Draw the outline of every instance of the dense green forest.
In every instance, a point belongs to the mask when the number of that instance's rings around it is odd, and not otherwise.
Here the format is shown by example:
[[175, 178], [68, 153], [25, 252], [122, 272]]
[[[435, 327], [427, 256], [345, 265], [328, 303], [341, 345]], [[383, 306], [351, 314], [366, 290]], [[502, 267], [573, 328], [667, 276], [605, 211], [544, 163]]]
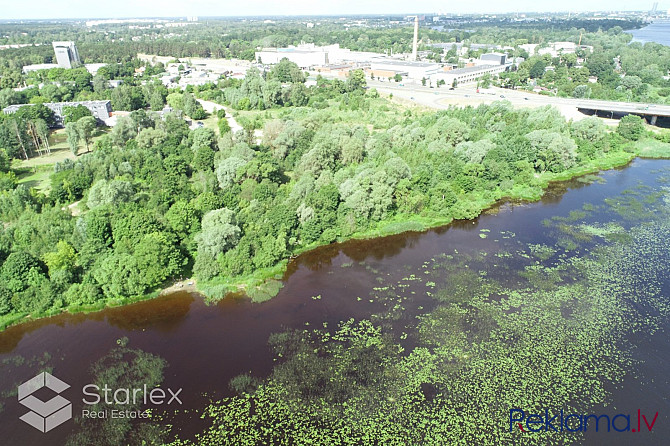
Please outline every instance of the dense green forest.
[[[320, 80], [316, 86], [304, 87], [299, 71], [285, 64], [271, 72], [267, 81], [251, 70], [241, 86], [217, 91], [224, 96], [265, 97], [278, 77], [295, 75], [295, 81], [283, 85], [277, 97], [294, 101], [293, 89], [299, 88], [305, 98], [289, 107], [278, 102], [265, 111], [242, 112], [237, 118], [245, 127], [233, 135], [227, 123], [219, 125], [219, 133], [209, 128], [190, 129], [182, 118], [170, 113], [162, 117], [140, 109], [121, 119], [111, 132], [97, 136], [86, 154], [56, 164], [46, 193], [17, 183], [6, 152], [2, 151], [3, 190], [0, 194], [0, 218], [4, 223], [0, 238], [0, 313], [6, 321], [69, 309], [97, 307], [150, 293], [174, 279], [193, 274], [206, 294], [220, 296], [236, 284], [244, 284], [253, 298], [268, 298], [278, 283], [263, 281], [281, 272], [287, 258], [312, 247], [356, 236], [418, 230], [454, 219], [471, 218], [501, 197], [539, 198], [548, 180], [630, 160], [638, 146], [633, 143], [647, 134], [641, 118], [627, 117], [613, 133], [594, 117], [568, 124], [556, 109], [515, 110], [506, 102], [431, 113], [403, 109], [379, 96], [374, 89], [366, 90], [364, 79], [355, 74], [346, 82]], [[27, 123], [43, 106], [35, 105], [22, 114], [4, 116], [5, 123]], [[167, 100], [183, 104], [193, 100], [191, 94], [175, 94]], [[74, 119], [88, 119], [71, 112]]]

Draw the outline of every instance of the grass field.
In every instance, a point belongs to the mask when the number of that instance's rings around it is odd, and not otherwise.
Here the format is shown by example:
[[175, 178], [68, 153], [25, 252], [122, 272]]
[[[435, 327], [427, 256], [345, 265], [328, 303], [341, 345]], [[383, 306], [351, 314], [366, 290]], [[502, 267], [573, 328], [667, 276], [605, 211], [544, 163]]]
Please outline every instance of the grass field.
[[643, 139], [634, 143], [639, 152], [639, 156], [643, 157], [654, 158], [670, 158], [670, 144], [659, 141], [655, 139]]
[[[67, 159], [73, 160], [77, 159], [68, 146], [64, 129], [58, 129], [51, 132], [49, 136], [49, 142], [51, 153], [33, 157], [27, 160], [13, 160], [12, 167], [17, 175], [19, 184], [23, 184], [29, 187], [33, 187], [44, 192], [48, 191], [49, 185], [49, 177], [53, 171], [53, 167], [56, 163], [61, 162]], [[106, 129], [99, 129], [96, 136], [93, 137], [92, 143], [110, 130]], [[80, 155], [85, 149], [80, 148]]]

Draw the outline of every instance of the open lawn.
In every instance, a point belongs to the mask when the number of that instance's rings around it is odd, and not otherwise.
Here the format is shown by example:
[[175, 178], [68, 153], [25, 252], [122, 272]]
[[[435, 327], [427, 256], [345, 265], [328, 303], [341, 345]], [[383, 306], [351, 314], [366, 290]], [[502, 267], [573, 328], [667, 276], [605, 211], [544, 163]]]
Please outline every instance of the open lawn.
[[53, 167], [55, 163], [64, 161], [66, 159], [76, 159], [69, 148], [62, 148], [54, 150], [52, 144], [52, 149], [51, 153], [31, 158], [27, 160], [14, 160], [12, 167], [17, 175], [19, 184], [23, 184], [29, 187], [33, 187], [44, 192], [48, 191], [49, 183], [49, 177], [53, 172]]
[[[49, 186], [49, 177], [53, 171], [53, 167], [56, 163], [61, 162], [67, 159], [76, 160], [75, 156], [71, 151], [67, 143], [64, 129], [58, 129], [51, 132], [49, 136], [49, 142], [51, 150], [50, 154], [39, 155], [26, 160], [15, 159], [12, 164], [12, 167], [15, 171], [19, 180], [19, 184], [24, 184], [29, 187], [34, 187], [42, 191], [47, 191]], [[110, 130], [104, 127], [98, 129], [97, 135], [93, 137], [93, 143]], [[79, 156], [86, 150], [81, 146]], [[216, 122], [213, 123], [215, 128]]]
[[73, 160], [76, 159], [68, 147], [55, 149], [53, 145], [50, 154], [45, 154], [40, 156], [36, 156], [27, 160], [15, 160], [12, 167], [18, 170], [28, 168], [32, 168], [40, 166], [51, 165], [69, 159]]
[[18, 183], [26, 186], [30, 188], [35, 188], [45, 192], [49, 185], [49, 177], [53, 171], [53, 165], [40, 165], [30, 168], [23, 168], [15, 169], [18, 179]]
[[208, 117], [203, 120], [195, 121], [193, 122], [202, 122], [205, 128], [207, 128], [212, 129], [217, 135], [218, 133], [218, 120], [217, 116], [211, 113], [210, 113]]

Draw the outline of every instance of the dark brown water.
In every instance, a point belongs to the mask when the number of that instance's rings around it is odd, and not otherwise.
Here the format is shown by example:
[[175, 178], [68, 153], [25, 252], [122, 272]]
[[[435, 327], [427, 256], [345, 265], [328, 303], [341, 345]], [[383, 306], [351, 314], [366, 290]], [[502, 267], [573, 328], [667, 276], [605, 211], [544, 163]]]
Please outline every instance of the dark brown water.
[[[670, 167], [670, 161], [637, 160], [628, 167], [599, 174], [604, 181], [591, 184], [575, 181], [555, 185], [541, 202], [530, 204], [501, 204], [473, 221], [461, 221], [444, 228], [365, 241], [355, 241], [325, 247], [300, 256], [291, 263], [285, 278], [285, 285], [277, 297], [263, 304], [254, 304], [246, 299], [234, 296], [208, 306], [198, 294], [179, 293], [136, 304], [85, 315], [62, 315], [9, 328], [0, 334], [0, 416], [0, 445], [61, 445], [77, 426], [70, 421], [43, 435], [17, 418], [28, 411], [16, 401], [15, 386], [34, 375], [43, 366], [51, 367], [52, 373], [73, 386], [62, 394], [72, 401], [74, 414], [82, 412], [81, 387], [92, 381], [90, 365], [115, 347], [117, 339], [127, 336], [130, 346], [161, 356], [168, 362], [162, 387], [183, 388], [181, 411], [167, 418], [179, 435], [188, 438], [206, 427], [198, 411], [210, 401], [231, 394], [227, 382], [243, 372], [260, 377], [267, 376], [274, 363], [267, 344], [269, 334], [289, 328], [330, 325], [352, 318], [360, 319], [381, 310], [381, 302], [367, 300], [371, 289], [384, 280], [397, 280], [427, 261], [442, 253], [493, 252], [497, 250], [495, 237], [482, 238], [480, 229], [489, 229], [491, 234], [513, 233], [517, 243], [547, 243], [547, 230], [542, 221], [553, 216], [565, 216], [585, 203], [599, 203], [641, 183], [656, 187], [651, 170]], [[659, 411], [658, 429], [670, 433], [670, 405], [667, 398], [670, 388], [666, 372], [670, 363], [670, 346], [665, 330], [652, 337], [639, 336], [635, 357], [644, 361], [627, 379], [623, 388], [614, 390], [614, 405], [632, 410], [639, 408]], [[419, 283], [415, 299], [406, 305], [405, 317], [413, 318], [421, 307], [433, 305]], [[632, 444], [611, 436], [586, 439], [588, 444]], [[26, 360], [21, 365], [13, 361], [18, 355]]]

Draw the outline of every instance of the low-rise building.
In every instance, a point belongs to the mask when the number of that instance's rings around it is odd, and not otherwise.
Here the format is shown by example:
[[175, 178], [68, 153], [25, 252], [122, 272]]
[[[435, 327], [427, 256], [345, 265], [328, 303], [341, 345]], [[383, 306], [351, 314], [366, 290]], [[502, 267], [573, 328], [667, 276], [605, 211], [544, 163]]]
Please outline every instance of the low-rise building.
[[372, 76], [376, 78], [386, 79], [393, 78], [397, 75], [404, 77], [408, 77], [408, 72], [400, 70], [378, 69], [373, 69], [369, 68], [364, 71], [368, 77]]
[[428, 62], [416, 62], [377, 58], [370, 61], [370, 69], [374, 71], [393, 72], [407, 73], [407, 77], [414, 80], [420, 80], [424, 78], [430, 78], [441, 72], [440, 64]]
[[[94, 117], [101, 123], [105, 123], [112, 115], [111, 101], [92, 101], [70, 102], [43, 103], [43, 105], [53, 111], [55, 116], [55, 126], [64, 126], [64, 114], [63, 112], [65, 107], [75, 107], [79, 105], [82, 105], [89, 109]], [[33, 105], [31, 104], [16, 104], [4, 108], [3, 111], [6, 114], [16, 113], [21, 107]]]
[[454, 81], [459, 85], [463, 84], [474, 83], [478, 81], [487, 74], [491, 76], [492, 78], [508, 69], [510, 65], [489, 65], [487, 66], [476, 66], [457, 69], [442, 72], [432, 77], [431, 80], [442, 80], [449, 86], [454, 85]]
[[488, 53], [480, 55], [480, 60], [488, 62], [492, 65], [505, 65], [507, 60], [506, 61], [507, 55], [502, 53], [491, 52], [493, 53]]
[[359, 63], [368, 61], [375, 57], [379, 57], [381, 54], [369, 52], [358, 52], [343, 48], [338, 44], [323, 46], [317, 46], [313, 44], [303, 44], [296, 46], [291, 46], [284, 48], [265, 48], [255, 53], [255, 58], [258, 63], [270, 65], [278, 64], [281, 60], [285, 58], [292, 62], [296, 63], [301, 69], [308, 69], [312, 67], [351, 62]]

